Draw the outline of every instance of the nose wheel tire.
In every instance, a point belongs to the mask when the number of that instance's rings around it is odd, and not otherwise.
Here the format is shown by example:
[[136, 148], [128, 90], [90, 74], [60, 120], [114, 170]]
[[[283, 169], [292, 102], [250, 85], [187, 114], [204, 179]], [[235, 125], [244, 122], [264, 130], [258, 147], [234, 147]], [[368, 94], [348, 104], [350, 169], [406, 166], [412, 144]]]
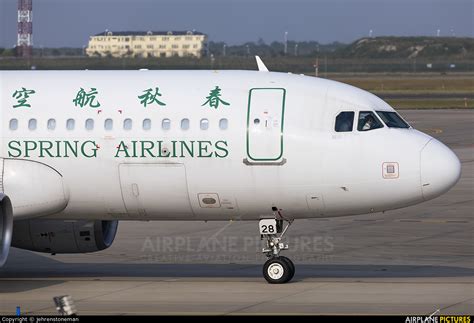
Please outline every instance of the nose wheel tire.
[[290, 276], [288, 280], [289, 281], [294, 277], [295, 271], [295, 266], [293, 262], [288, 258], [284, 256], [282, 256], [278, 257], [282, 260], [286, 261], [289, 265], [290, 269]]
[[291, 266], [291, 262], [288, 258], [284, 257], [276, 257], [270, 259], [266, 261], [263, 267], [263, 275], [267, 282], [271, 284], [280, 284], [287, 283], [293, 277], [294, 273], [294, 266]]

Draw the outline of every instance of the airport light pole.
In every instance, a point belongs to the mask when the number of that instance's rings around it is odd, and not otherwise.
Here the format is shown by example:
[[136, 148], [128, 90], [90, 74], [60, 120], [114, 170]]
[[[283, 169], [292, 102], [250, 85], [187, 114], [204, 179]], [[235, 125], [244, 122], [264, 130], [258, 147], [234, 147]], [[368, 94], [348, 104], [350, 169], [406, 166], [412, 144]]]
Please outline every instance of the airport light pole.
[[215, 58], [213, 53], [210, 54], [211, 70], [215, 69], [214, 68]]
[[314, 65], [315, 71], [315, 77], [318, 77], [319, 73], [319, 58], [316, 58], [316, 61]]

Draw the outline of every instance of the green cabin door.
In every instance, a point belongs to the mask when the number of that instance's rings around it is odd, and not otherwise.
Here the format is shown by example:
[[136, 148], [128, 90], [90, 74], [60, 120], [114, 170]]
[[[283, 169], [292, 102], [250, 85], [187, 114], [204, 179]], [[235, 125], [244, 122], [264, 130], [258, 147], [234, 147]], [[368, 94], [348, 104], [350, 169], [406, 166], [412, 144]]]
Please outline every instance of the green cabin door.
[[247, 156], [250, 162], [280, 162], [283, 157], [283, 141], [284, 119], [286, 90], [282, 88], [254, 88], [249, 91], [247, 123]]

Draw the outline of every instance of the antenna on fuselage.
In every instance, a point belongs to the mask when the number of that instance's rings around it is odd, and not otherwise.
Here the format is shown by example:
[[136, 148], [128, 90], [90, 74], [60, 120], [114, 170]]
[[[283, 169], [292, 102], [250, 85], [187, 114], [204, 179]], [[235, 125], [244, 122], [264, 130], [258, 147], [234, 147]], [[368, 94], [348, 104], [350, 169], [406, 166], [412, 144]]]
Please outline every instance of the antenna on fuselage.
[[265, 65], [259, 56], [255, 56], [258, 68], [259, 71], [262, 72], [269, 72], [268, 68]]

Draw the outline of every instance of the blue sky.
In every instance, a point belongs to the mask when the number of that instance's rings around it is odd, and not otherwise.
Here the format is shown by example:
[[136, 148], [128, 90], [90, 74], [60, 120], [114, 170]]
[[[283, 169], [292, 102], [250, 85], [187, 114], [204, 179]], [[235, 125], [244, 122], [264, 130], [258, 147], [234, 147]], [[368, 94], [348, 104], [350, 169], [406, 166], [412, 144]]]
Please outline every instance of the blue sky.
[[[196, 30], [207, 33], [212, 41], [225, 41], [230, 44], [242, 43], [246, 41], [255, 41], [261, 37], [267, 42], [283, 40], [284, 31], [288, 31], [288, 39], [297, 41], [314, 40], [324, 43], [336, 41], [349, 42], [368, 35], [371, 28], [374, 36], [389, 35], [411, 36], [418, 35], [434, 36], [439, 28], [442, 35], [474, 36], [473, 18], [474, 14], [474, 0], [33, 0], [34, 12], [34, 45], [38, 47], [81, 47], [87, 43], [89, 36], [106, 30], [132, 30], [136, 31], [159, 30]], [[0, 47], [12, 47], [16, 42], [17, 0], [0, 0]]]

